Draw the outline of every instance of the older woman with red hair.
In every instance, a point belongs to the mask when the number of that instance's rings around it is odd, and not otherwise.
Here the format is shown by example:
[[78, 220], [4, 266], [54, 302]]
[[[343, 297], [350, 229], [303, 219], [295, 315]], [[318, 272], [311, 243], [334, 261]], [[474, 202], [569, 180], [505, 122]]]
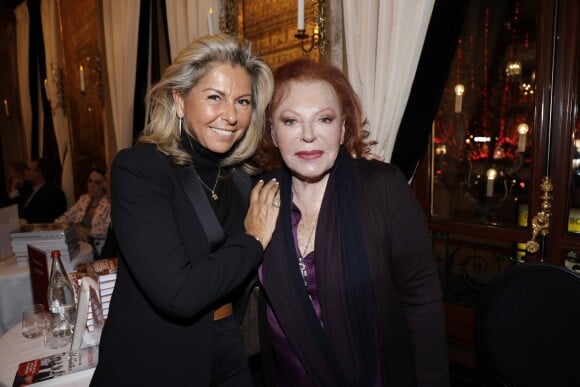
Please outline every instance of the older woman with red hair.
[[263, 345], [267, 386], [448, 386], [448, 371], [441, 289], [423, 214], [399, 168], [387, 163], [350, 158], [352, 154], [363, 154], [366, 147], [363, 115], [359, 100], [343, 73], [331, 65], [298, 59], [281, 67], [275, 73], [275, 90], [269, 113], [269, 126], [255, 161], [265, 169], [275, 169], [264, 178], [275, 177], [280, 183], [281, 201], [272, 204], [281, 206], [276, 228], [258, 274], [266, 297], [261, 298], [267, 303], [261, 318], [262, 336], [270, 338]]

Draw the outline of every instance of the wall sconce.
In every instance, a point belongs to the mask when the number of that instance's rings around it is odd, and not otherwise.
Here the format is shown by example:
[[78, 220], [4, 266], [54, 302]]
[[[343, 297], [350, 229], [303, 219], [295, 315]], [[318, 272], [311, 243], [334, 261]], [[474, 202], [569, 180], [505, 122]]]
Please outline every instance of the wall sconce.
[[454, 89], [455, 95], [456, 95], [455, 99], [455, 103], [454, 112], [457, 113], [461, 113], [462, 107], [462, 97], [464, 93], [465, 89], [463, 85], [461, 84], [457, 84]]
[[86, 56], [79, 66], [79, 85], [80, 91], [83, 96], [90, 92], [92, 92], [98, 98], [102, 105], [104, 104], [103, 91], [103, 85], [101, 73], [101, 59], [99, 54], [91, 56]]
[[521, 152], [525, 152], [526, 146], [526, 134], [528, 133], [529, 127], [526, 123], [520, 123], [517, 127], [517, 132], [519, 133], [518, 146], [518, 152], [523, 153]]
[[9, 100], [5, 99], [3, 101], [5, 115], [7, 118], [10, 117], [10, 111], [8, 101]]
[[494, 185], [495, 179], [497, 176], [497, 172], [498, 171], [493, 168], [491, 168], [487, 170], [486, 175], [487, 179], [486, 186], [486, 197], [493, 197], [494, 193]]
[[86, 94], [85, 81], [85, 77], [83, 64], [79, 66], [80, 85], [80, 90], [82, 94]]
[[305, 42], [311, 37], [306, 33], [304, 22], [304, 0], [298, 0], [298, 18], [296, 38], [300, 39], [301, 43], [301, 48], [303, 52], [307, 53], [311, 52], [314, 48], [319, 48], [321, 58], [325, 56], [327, 42], [326, 39], [326, 0], [312, 0], [312, 6], [315, 11], [313, 33], [309, 43]]
[[212, 7], [209, 8], [208, 17], [208, 27], [209, 35], [213, 35], [215, 34], [214, 17], [214, 12]]

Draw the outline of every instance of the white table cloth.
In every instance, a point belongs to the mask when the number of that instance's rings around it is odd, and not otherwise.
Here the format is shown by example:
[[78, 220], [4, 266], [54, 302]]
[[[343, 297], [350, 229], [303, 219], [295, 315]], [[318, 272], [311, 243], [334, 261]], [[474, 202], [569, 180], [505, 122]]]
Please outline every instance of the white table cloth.
[[[11, 387], [19, 365], [22, 362], [46, 356], [65, 352], [67, 348], [55, 349], [49, 349], [44, 346], [44, 338], [40, 337], [35, 339], [27, 339], [22, 336], [20, 323], [11, 329], [4, 335], [0, 337], [0, 387]], [[94, 372], [94, 368], [89, 369], [62, 376], [49, 380], [33, 384], [32, 386], [45, 387], [51, 386], [68, 387], [83, 387], [88, 386]]]
[[[32, 289], [30, 279], [29, 266], [11, 265], [0, 265], [0, 336], [8, 330], [21, 321], [23, 306], [33, 304]], [[92, 248], [90, 244], [83, 242], [79, 242], [79, 248], [74, 251], [72, 262], [74, 265], [92, 260]]]
[[0, 266], [0, 336], [2, 334], [22, 320], [22, 310], [25, 305], [29, 305], [33, 303], [32, 288], [31, 289], [29, 269], [27, 266], [8, 265], [6, 266]]

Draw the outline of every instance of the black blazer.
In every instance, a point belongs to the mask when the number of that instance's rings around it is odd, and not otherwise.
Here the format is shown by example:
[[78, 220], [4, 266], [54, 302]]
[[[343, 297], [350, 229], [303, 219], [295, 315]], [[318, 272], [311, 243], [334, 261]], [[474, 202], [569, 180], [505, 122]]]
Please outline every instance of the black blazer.
[[36, 192], [26, 207], [25, 204], [28, 199], [31, 191], [23, 197], [19, 207], [19, 217], [24, 219], [29, 223], [52, 223], [54, 219], [61, 215], [66, 211], [67, 207], [66, 197], [63, 191], [53, 183], [47, 182]]
[[[91, 386], [125, 386], [129, 385], [150, 386], [170, 385], [177, 386], [209, 386], [211, 363], [213, 310], [224, 296], [236, 293], [247, 284], [243, 283], [257, 267], [263, 255], [261, 244], [250, 235], [240, 234], [227, 237], [220, 248], [212, 253], [201, 223], [189, 199], [177, 167], [171, 165], [168, 159], [151, 145], [142, 145], [122, 151], [116, 157], [111, 170], [112, 192], [112, 219], [121, 252], [116, 285], [112, 298], [108, 318], [101, 337], [99, 359]], [[233, 300], [241, 303], [242, 299]]]
[[118, 244], [112, 224], [110, 224], [107, 230], [107, 233], [105, 239], [104, 244], [99, 255], [94, 257], [94, 259], [99, 259], [118, 258], [119, 254], [119, 249]]

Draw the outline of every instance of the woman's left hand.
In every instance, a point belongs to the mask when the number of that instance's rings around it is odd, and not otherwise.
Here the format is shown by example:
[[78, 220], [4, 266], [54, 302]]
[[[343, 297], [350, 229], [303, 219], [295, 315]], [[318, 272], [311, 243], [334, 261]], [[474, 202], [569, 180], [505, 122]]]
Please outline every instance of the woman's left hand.
[[246, 233], [253, 236], [260, 241], [264, 250], [270, 242], [275, 227], [280, 207], [280, 200], [279, 185], [277, 181], [273, 179], [267, 183], [261, 180], [256, 185], [252, 190], [250, 198], [250, 205], [244, 222]]

